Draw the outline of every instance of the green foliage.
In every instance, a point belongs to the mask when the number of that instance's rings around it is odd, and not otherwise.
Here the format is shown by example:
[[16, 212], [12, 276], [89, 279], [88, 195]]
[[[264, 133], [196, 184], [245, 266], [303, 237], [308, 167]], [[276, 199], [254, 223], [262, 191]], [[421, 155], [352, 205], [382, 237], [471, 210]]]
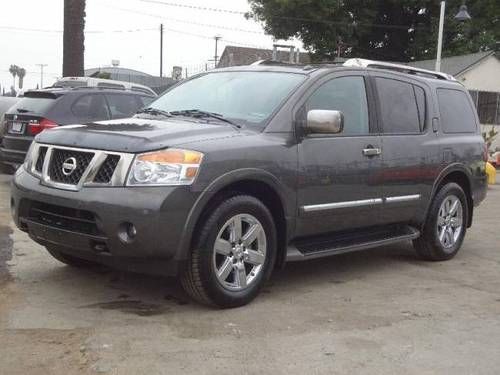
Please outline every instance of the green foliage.
[[488, 150], [490, 150], [492, 144], [496, 137], [499, 133], [498, 130], [497, 132], [493, 126], [488, 132], [483, 132], [482, 135], [487, 146]]
[[[306, 49], [313, 53], [317, 59], [332, 59], [336, 56], [339, 40], [343, 57], [353, 56], [383, 60], [406, 61], [435, 58], [439, 17], [439, 1], [435, 0], [249, 0], [252, 12], [247, 15], [263, 22], [266, 32], [278, 39], [285, 39], [296, 37], [302, 40]], [[494, 48], [495, 41], [500, 40], [500, 0], [470, 0], [466, 2], [472, 20], [462, 23], [453, 19], [463, 0], [447, 0], [443, 53], [445, 56], [475, 52]]]
[[111, 79], [111, 74], [108, 72], [103, 72], [99, 71], [92, 74], [91, 77], [103, 79]]

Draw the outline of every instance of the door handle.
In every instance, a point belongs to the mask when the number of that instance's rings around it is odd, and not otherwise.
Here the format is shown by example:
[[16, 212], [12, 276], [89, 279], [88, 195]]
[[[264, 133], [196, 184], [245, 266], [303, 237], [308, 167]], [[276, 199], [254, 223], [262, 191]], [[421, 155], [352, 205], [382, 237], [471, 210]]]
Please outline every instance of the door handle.
[[381, 149], [379, 148], [368, 147], [368, 148], [363, 149], [363, 155], [368, 157], [373, 156], [377, 156], [381, 154]]

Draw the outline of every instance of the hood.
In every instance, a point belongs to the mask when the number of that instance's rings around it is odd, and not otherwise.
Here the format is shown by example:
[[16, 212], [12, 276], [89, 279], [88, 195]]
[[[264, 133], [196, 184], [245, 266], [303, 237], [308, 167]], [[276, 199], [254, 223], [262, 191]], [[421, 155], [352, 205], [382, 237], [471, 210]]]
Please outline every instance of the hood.
[[187, 143], [203, 141], [219, 138], [230, 137], [240, 135], [241, 131], [229, 125], [224, 124], [187, 121], [179, 119], [170, 119], [160, 120], [137, 118], [130, 118], [92, 123], [84, 125], [66, 125], [43, 132], [35, 138], [37, 142], [72, 147], [88, 148], [121, 152], [144, 152]]

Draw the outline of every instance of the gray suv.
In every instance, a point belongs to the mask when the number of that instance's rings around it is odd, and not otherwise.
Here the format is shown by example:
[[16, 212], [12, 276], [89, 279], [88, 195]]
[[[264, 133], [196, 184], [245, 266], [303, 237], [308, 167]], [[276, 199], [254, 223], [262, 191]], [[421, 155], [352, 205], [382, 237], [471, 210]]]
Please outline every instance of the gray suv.
[[11, 205], [15, 223], [58, 260], [75, 267], [100, 263], [131, 271], [178, 276], [185, 290], [197, 301], [222, 307], [236, 307], [252, 301], [274, 269], [290, 261], [300, 261], [412, 240], [419, 257], [440, 262], [452, 258], [462, 245], [467, 228], [472, 225], [473, 209], [486, 197], [485, 148], [473, 104], [465, 88], [448, 75], [401, 66], [354, 59], [343, 65], [295, 66], [264, 62], [255, 65], [215, 70], [180, 82], [132, 118], [69, 126], [47, 130], [37, 136], [13, 181]]

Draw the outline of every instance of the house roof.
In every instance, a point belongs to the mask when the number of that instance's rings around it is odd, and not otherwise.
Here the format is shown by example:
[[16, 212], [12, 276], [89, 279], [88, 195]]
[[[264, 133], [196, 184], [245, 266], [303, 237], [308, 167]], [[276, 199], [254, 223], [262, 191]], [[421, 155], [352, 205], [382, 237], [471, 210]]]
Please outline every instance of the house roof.
[[[456, 76], [460, 74], [483, 60], [488, 57], [495, 54], [495, 51], [488, 51], [484, 52], [480, 52], [471, 54], [449, 57], [443, 58], [441, 62], [441, 70], [442, 72]], [[435, 70], [435, 65], [436, 59], [432, 60], [424, 60], [412, 62], [408, 63], [408, 65], [424, 69], [431, 70]]]
[[[222, 55], [219, 61], [218, 68], [233, 66], [238, 66], [247, 65], [260, 60], [272, 60], [273, 50], [269, 49], [250, 48], [246, 47], [226, 46]], [[282, 61], [289, 61], [289, 50], [277, 50], [277, 60]], [[300, 52], [300, 63], [310, 63], [310, 57], [308, 53]]]

